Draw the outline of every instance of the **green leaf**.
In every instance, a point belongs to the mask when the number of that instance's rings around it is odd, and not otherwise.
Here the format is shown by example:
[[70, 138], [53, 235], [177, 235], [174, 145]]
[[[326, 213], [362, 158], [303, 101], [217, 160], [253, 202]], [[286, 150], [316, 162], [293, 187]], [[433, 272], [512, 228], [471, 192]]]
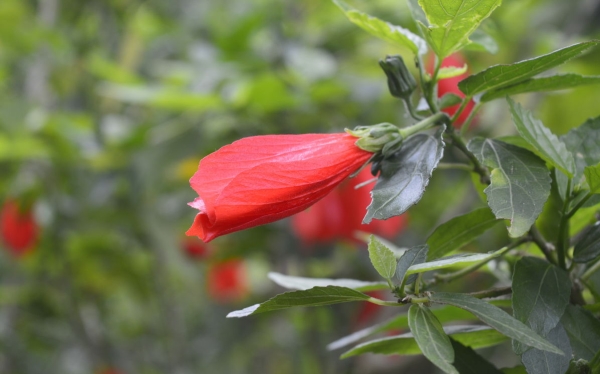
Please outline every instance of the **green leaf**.
[[[396, 276], [399, 281], [402, 282], [409, 268], [413, 265], [422, 263], [426, 261], [428, 249], [428, 245], [420, 245], [422, 246], [417, 246], [410, 249], [402, 256], [398, 262], [398, 264], [396, 272]], [[405, 283], [406, 285], [412, 284], [417, 278], [416, 274], [415, 275], [409, 276]]]
[[443, 79], [455, 77], [463, 74], [467, 71], [468, 67], [467, 63], [461, 67], [452, 66], [444, 67], [440, 68], [438, 74], [438, 79]]
[[466, 49], [471, 50], [482, 51], [486, 51], [492, 54], [496, 54], [499, 49], [498, 45], [494, 39], [488, 34], [479, 28], [473, 32], [470, 37], [472, 43], [466, 46]]
[[508, 337], [519, 341], [527, 345], [551, 352], [562, 353], [558, 348], [548, 342], [542, 337], [528, 327], [499, 308], [484, 301], [465, 294], [435, 292], [429, 298], [433, 302], [452, 305], [466, 310], [474, 314], [485, 323]]
[[429, 34], [428, 39], [431, 40], [432, 46], [439, 58], [442, 59], [447, 56], [471, 43], [468, 37], [476, 30], [481, 22], [491, 14], [494, 9], [500, 5], [501, 0], [447, 0], [443, 2], [436, 0], [419, 0], [419, 3], [423, 9], [426, 15], [430, 25], [427, 30]]
[[401, 47], [406, 47], [416, 54], [424, 55], [427, 51], [427, 46], [424, 40], [420, 37], [407, 29], [389, 23], [354, 9], [344, 2], [340, 0], [333, 0], [334, 3], [342, 10], [349, 20], [364, 30], [376, 37]]
[[575, 359], [584, 359], [590, 362], [596, 353], [600, 351], [600, 321], [589, 312], [578, 306], [572, 305], [568, 305], [562, 318], [561, 322], [569, 338], [571, 344]]
[[372, 202], [368, 207], [363, 223], [370, 223], [373, 218], [380, 219], [385, 219], [402, 214], [421, 199], [433, 171], [443, 155], [444, 144], [442, 140], [443, 127], [434, 135], [419, 134], [409, 137], [404, 143], [399, 151], [391, 157], [381, 162], [381, 173], [376, 184], [371, 192]]
[[439, 100], [438, 105], [440, 109], [444, 109], [454, 105], [456, 105], [462, 102], [462, 97], [459, 96], [453, 93], [445, 93]]
[[377, 240], [372, 234], [370, 240], [368, 247], [369, 257], [373, 266], [382, 277], [389, 280], [393, 277], [396, 271], [397, 261], [395, 257], [393, 252], [389, 249], [382, 243]]
[[532, 78], [519, 83], [486, 92], [481, 98], [481, 102], [485, 102], [511, 95], [533, 92], [547, 91], [562, 90], [590, 84], [596, 84], [600, 83], [600, 76], [583, 76], [576, 74], [559, 74], [540, 78]]
[[481, 208], [461, 216], [455, 217], [437, 227], [433, 233], [428, 237], [427, 242], [429, 247], [428, 258], [430, 260], [438, 258], [459, 249], [481, 235], [493, 226], [499, 222], [489, 208]]
[[508, 368], [502, 369], [502, 373], [507, 374], [528, 374], [524, 366], [516, 366], [518, 367]]
[[479, 161], [492, 169], [491, 176], [491, 184], [484, 191], [488, 198], [488, 204], [497, 218], [510, 220], [509, 235], [513, 237], [520, 237], [529, 230], [541, 212], [550, 193], [551, 179], [544, 162], [535, 155], [527, 150], [492, 139], [474, 138], [468, 143], [467, 148], [474, 153]]
[[568, 337], [562, 325], [558, 324], [547, 333], [546, 339], [561, 349], [565, 354], [558, 354], [544, 351], [537, 349], [530, 349], [522, 354], [521, 359], [529, 374], [564, 374], [568, 369], [571, 356], [571, 349]]
[[472, 75], [459, 83], [460, 90], [468, 96], [472, 96], [478, 93], [507, 87], [524, 81], [580, 55], [592, 47], [596, 46], [600, 41], [595, 40], [577, 44], [534, 58], [507, 65], [495, 65], [479, 73]]
[[600, 144], [600, 117], [588, 120], [580, 126], [571, 130], [566, 134], [561, 137], [567, 148], [574, 156], [577, 168], [577, 172], [574, 179], [577, 184], [584, 175], [584, 170], [586, 166], [593, 166], [600, 163], [600, 147], [597, 146]]
[[464, 264], [489, 260], [498, 256], [505, 252], [503, 249], [494, 252], [483, 254], [460, 254], [446, 257], [435, 260], [414, 265], [409, 268], [406, 273], [408, 275], [451, 267]]
[[589, 187], [591, 193], [600, 193], [600, 163], [592, 166], [585, 167], [584, 172], [585, 177]]
[[451, 336], [451, 341], [455, 354], [455, 358], [454, 365], [460, 374], [503, 374], [496, 367], [479, 355], [471, 348], [464, 345], [459, 342], [452, 337]]
[[590, 368], [592, 373], [596, 373], [600, 372], [600, 351], [598, 351], [594, 356], [594, 357], [590, 363]]
[[408, 319], [409, 326], [414, 338], [425, 357], [446, 373], [455, 374], [459, 374], [457, 370], [451, 365], [454, 360], [454, 352], [449, 338], [444, 331], [441, 324], [429, 309], [428, 307], [422, 304], [413, 305], [409, 308]]
[[534, 118], [532, 113], [513, 101], [511, 98], [507, 98], [515, 125], [520, 135], [531, 145], [536, 149], [538, 154], [547, 162], [564, 172], [568, 177], [573, 177], [576, 171], [573, 156], [566, 148], [565, 144], [547, 128], [543, 124], [540, 120]]
[[368, 295], [349, 288], [334, 286], [329, 286], [325, 287], [316, 287], [306, 290], [287, 292], [276, 296], [263, 303], [254, 305], [237, 311], [230, 312], [226, 318], [239, 317], [244, 317], [255, 314], [289, 308], [300, 306], [318, 306], [334, 304], [355, 301], [364, 301], [370, 298]]
[[588, 230], [575, 246], [573, 256], [573, 261], [577, 263], [583, 263], [591, 261], [600, 255], [600, 224], [596, 223], [590, 230]]
[[[406, 355], [417, 355], [423, 353], [414, 338], [413, 334], [409, 332], [399, 335], [372, 340], [361, 344], [342, 354], [341, 358], [346, 358], [367, 353], [371, 353], [389, 355], [395, 354]], [[470, 325], [457, 325], [443, 328], [444, 332], [454, 340], [460, 342], [461, 344], [475, 348], [482, 348], [496, 345], [507, 340], [506, 337], [495, 330], [486, 326]]]
[[335, 279], [299, 277], [286, 275], [274, 272], [269, 272], [268, 277], [280, 286], [290, 289], [305, 290], [315, 287], [320, 287], [335, 286], [348, 288], [363, 292], [377, 290], [387, 289], [388, 287], [387, 283], [381, 282], [369, 282], [351, 279]]
[[[534, 257], [523, 257], [516, 263], [512, 281], [512, 290], [513, 314], [517, 319], [530, 327], [542, 336], [546, 336], [559, 322], [569, 301], [571, 290], [571, 282], [566, 272], [542, 259]], [[515, 343], [513, 348], [517, 354], [523, 353], [527, 348]]]

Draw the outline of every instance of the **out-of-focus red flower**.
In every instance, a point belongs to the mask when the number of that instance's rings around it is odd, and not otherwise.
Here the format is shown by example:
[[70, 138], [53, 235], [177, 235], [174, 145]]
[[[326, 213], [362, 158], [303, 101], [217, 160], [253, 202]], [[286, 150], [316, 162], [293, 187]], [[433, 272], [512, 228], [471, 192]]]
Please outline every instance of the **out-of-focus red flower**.
[[304, 243], [309, 244], [341, 239], [355, 241], [355, 231], [361, 231], [371, 233], [390, 239], [399, 234], [406, 225], [406, 214], [385, 220], [373, 220], [368, 224], [362, 223], [367, 207], [371, 202], [370, 192], [373, 185], [354, 188], [359, 184], [366, 182], [374, 178], [367, 167], [356, 176], [342, 183], [328, 195], [308, 209], [293, 216], [291, 222], [293, 231]]
[[279, 135], [260, 136], [244, 138], [224, 147], [202, 159], [197, 171], [190, 180], [190, 184], [199, 196], [189, 205], [199, 210], [192, 226], [186, 234], [192, 236], [197, 236], [206, 242], [225, 234], [272, 222], [302, 211], [324, 197], [336, 186], [368, 160], [372, 153], [362, 150], [355, 145], [357, 138], [345, 133], [331, 134]]
[[241, 259], [232, 259], [211, 265], [208, 271], [207, 282], [209, 296], [216, 301], [225, 303], [239, 300], [245, 297], [248, 291], [247, 278], [246, 269], [244, 263]]
[[116, 369], [112, 368], [107, 368], [99, 371], [98, 374], [123, 374], [122, 372]]
[[0, 211], [0, 236], [3, 242], [13, 255], [21, 256], [33, 250], [38, 238], [39, 228], [33, 214], [32, 210], [28, 208], [23, 209], [16, 200], [6, 200]]
[[[459, 82], [469, 76], [469, 72], [468, 71], [460, 75], [454, 77], [438, 80], [438, 97], [442, 97], [444, 94], [453, 93], [463, 98], [466, 96], [462, 93], [458, 87]], [[463, 67], [466, 63], [466, 62], [460, 53], [455, 53], [445, 58], [442, 62], [441, 67]], [[471, 100], [459, 116], [454, 124], [455, 127], [460, 127], [466, 120], [473, 109], [474, 105], [473, 99]], [[460, 106], [460, 103], [441, 110], [451, 116], [452, 116], [456, 113]], [[428, 66], [430, 74], [433, 70], [433, 66], [434, 62], [432, 57]]]
[[184, 251], [187, 256], [192, 259], [203, 259], [209, 256], [210, 250], [208, 246], [204, 243], [197, 239], [189, 237], [184, 239], [181, 244], [181, 247]]

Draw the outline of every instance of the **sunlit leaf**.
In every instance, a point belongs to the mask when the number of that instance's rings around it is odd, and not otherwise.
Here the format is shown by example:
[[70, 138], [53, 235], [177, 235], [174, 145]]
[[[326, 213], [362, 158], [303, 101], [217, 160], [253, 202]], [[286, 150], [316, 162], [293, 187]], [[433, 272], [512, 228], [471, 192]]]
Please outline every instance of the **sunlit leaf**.
[[394, 275], [396, 271], [397, 261], [392, 251], [379, 241], [372, 235], [369, 242], [368, 247], [369, 257], [373, 266], [382, 277], [386, 279], [391, 279]]
[[274, 272], [269, 272], [268, 276], [271, 280], [281, 286], [289, 289], [306, 290], [316, 287], [338, 286], [339, 287], [349, 288], [363, 292], [376, 290], [387, 289], [388, 287], [387, 283], [379, 282], [369, 282], [352, 279], [335, 279], [299, 277], [286, 275]]

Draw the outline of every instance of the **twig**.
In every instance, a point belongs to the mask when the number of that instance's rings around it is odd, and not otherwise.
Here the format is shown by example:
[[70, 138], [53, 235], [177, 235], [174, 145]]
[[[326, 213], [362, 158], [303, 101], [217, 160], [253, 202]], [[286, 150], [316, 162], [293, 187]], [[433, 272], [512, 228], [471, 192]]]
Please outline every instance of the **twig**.
[[510, 286], [506, 286], [508, 287], [503, 287], [495, 288], [488, 290], [481, 291], [470, 293], [469, 294], [469, 295], [480, 299], [485, 298], [493, 298], [513, 293], [512, 292], [512, 287]]
[[555, 256], [555, 249], [552, 244], [545, 240], [545, 239], [539, 230], [538, 230], [537, 226], [533, 225], [530, 230], [529, 233], [533, 242], [537, 245], [544, 255], [549, 262], [555, 265], [558, 263]]

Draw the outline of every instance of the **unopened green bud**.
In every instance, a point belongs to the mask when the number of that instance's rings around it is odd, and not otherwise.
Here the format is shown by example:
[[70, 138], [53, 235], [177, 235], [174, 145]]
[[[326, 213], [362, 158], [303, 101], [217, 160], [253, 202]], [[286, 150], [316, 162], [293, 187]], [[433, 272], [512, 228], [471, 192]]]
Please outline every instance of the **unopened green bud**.
[[397, 144], [402, 141], [402, 136], [400, 135], [399, 128], [392, 124], [388, 123], [377, 124], [379, 125], [367, 126], [361, 126], [357, 127], [353, 130], [346, 129], [346, 132], [359, 138], [355, 144], [362, 149], [373, 153], [378, 152], [384, 148], [388, 143], [393, 142]]
[[387, 77], [388, 86], [391, 94], [395, 97], [405, 99], [409, 97], [416, 88], [417, 84], [414, 78], [407, 68], [403, 60], [400, 56], [396, 55], [397, 56], [388, 56], [384, 59], [379, 61], [380, 65]]

